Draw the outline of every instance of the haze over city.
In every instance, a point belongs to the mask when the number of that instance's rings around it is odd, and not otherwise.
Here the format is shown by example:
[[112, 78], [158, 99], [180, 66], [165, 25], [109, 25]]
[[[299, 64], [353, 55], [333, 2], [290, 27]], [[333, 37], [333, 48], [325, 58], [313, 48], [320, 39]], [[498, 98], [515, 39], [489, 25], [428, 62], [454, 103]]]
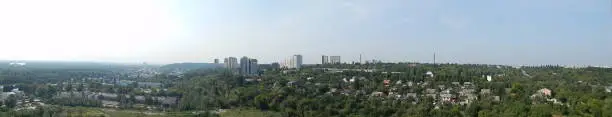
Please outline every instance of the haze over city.
[[231, 1], [225, 0], [211, 1], [189, 0], [172, 1], [154, 0], [115, 0], [95, 1], [62, 0], [58, 1], [0, 1], [0, 60], [49, 60], [142, 63], [211, 62], [216, 58], [221, 59], [231, 56], [238, 57], [247, 56], [258, 59], [260, 63], [278, 62], [289, 56], [296, 54], [302, 54], [305, 64], [319, 63], [321, 55], [340, 55], [343, 62], [358, 61], [360, 53], [364, 60], [376, 59], [388, 62], [432, 62], [433, 52], [437, 57], [437, 62], [525, 65], [557, 64], [562, 65], [612, 65], [612, 12], [610, 0], [541, 0], [481, 1], [424, 0], [391, 0], [377, 1], [357, 0], [353, 1], [343, 0], [332, 1], [324, 0], [292, 1]]

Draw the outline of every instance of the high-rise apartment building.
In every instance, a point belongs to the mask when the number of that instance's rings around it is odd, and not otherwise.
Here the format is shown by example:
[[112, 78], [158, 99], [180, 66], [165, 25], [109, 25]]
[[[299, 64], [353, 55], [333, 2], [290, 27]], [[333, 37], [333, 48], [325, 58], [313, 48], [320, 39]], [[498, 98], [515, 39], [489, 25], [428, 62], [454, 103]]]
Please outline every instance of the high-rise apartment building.
[[214, 64], [219, 64], [219, 59], [214, 59]]
[[232, 69], [234, 69], [238, 67], [238, 65], [237, 58], [233, 57], [229, 57], [224, 59], [224, 64], [225, 68]]
[[285, 60], [284, 61], [281, 66], [284, 68], [286, 68], [293, 69], [291, 68], [299, 69], [301, 68], [303, 63], [302, 62], [302, 55], [294, 55], [289, 57]]
[[250, 59], [249, 63], [250, 61], [250, 64], [249, 73], [255, 75], [259, 74], [259, 68], [257, 59]]
[[257, 59], [251, 59], [245, 56], [240, 59], [240, 74], [245, 75], [251, 75], [258, 74], [259, 72], [258, 62]]
[[281, 67], [283, 68], [287, 68], [291, 69], [289, 68], [294, 68], [294, 60], [292, 56], [285, 59], [285, 60], [281, 62]]
[[329, 64], [329, 56], [323, 55], [322, 56], [321, 64]]
[[301, 68], [303, 63], [302, 62], [302, 55], [293, 55], [293, 57], [295, 62], [294, 65], [295, 63], [295, 68], [298, 69], [300, 69]]
[[330, 63], [333, 64], [340, 64], [341, 63], [341, 59], [340, 56], [332, 56], [328, 57], [330, 58]]
[[250, 72], [250, 60], [249, 58], [245, 56], [246, 57], [242, 57], [240, 60], [240, 74], [249, 74]]

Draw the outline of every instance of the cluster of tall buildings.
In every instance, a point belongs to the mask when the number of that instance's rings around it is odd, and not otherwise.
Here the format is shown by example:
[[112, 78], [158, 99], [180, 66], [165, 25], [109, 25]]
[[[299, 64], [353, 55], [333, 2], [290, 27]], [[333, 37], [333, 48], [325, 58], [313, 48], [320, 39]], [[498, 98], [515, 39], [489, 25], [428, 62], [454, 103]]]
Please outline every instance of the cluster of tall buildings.
[[[255, 75], [259, 73], [259, 67], [257, 59], [255, 59], [249, 58], [245, 56], [240, 59], [240, 63], [238, 63], [238, 59], [235, 57], [229, 57], [224, 59], [224, 63], [223, 64], [225, 68], [234, 70], [235, 69], [239, 69], [239, 73], [243, 75]], [[215, 59], [215, 63], [218, 63], [218, 59]]]
[[229, 58], [225, 58], [224, 61], [224, 67], [230, 69], [234, 69], [238, 68], [238, 62], [236, 57], [227, 57]]
[[298, 69], [302, 68], [303, 60], [302, 55], [295, 55], [291, 56], [284, 60], [284, 62], [282, 62], [281, 67], [285, 68], [294, 69]]
[[341, 59], [340, 56], [330, 56], [322, 55], [322, 62], [320, 63], [325, 64], [339, 64], [341, 63]]
[[252, 59], [245, 56], [240, 59], [240, 74], [247, 75], [254, 75], [259, 74], [259, 70], [258, 63], [257, 59]]
[[[259, 69], [258, 60], [244, 56], [239, 60], [235, 57], [229, 57], [225, 58], [222, 65], [227, 69], [238, 70], [239, 73], [243, 75], [254, 75], [259, 74], [260, 70]], [[288, 57], [283, 61], [279, 63], [275, 62], [271, 64], [270, 63], [270, 67], [275, 68], [296, 69], [298, 69], [302, 68], [303, 63], [303, 59], [302, 55], [297, 54]], [[340, 63], [340, 56], [323, 56], [324, 58], [323, 57], [324, 64], [331, 64]], [[216, 64], [220, 64], [218, 59], [214, 59], [214, 63]]]

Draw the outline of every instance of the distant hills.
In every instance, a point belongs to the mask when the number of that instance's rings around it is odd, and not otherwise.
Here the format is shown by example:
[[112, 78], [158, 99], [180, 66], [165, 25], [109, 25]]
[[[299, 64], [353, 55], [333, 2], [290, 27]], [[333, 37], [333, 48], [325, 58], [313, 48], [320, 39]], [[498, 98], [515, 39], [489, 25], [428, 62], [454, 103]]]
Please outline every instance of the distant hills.
[[115, 63], [90, 62], [83, 62], [61, 61], [0, 61], [0, 68], [22, 67], [29, 68], [51, 69], [99, 69], [120, 68], [124, 68], [128, 65], [119, 64]]
[[177, 70], [184, 70], [205, 69], [222, 67], [222, 64], [206, 63], [176, 63], [159, 66], [152, 65], [132, 64], [109, 63], [99, 62], [85, 62], [63, 61], [14, 61], [0, 60], [0, 69], [11, 68], [24, 68], [29, 69], [33, 68], [38, 69], [105, 69], [138, 68], [146, 66], [153, 67], [159, 67], [160, 70], [168, 71]]
[[163, 70], [174, 70], [176, 69], [185, 70], [204, 69], [215, 68], [222, 67], [222, 64], [206, 63], [172, 63], [174, 64], [169, 64], [161, 66], [160, 69]]

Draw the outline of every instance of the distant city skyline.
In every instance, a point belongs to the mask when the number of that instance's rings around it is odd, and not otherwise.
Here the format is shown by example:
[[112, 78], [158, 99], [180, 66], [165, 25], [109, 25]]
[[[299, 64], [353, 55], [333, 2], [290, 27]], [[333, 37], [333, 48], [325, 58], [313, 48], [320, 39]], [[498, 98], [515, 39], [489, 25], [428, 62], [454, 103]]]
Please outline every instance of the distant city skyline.
[[0, 1], [0, 60], [90, 61], [95, 62], [140, 63], [162, 64], [186, 62], [212, 63], [216, 59], [247, 56], [257, 59], [259, 64], [266, 64], [274, 62], [283, 62], [287, 56], [298, 54], [303, 56], [303, 64], [320, 64], [323, 55], [341, 56], [343, 62], [349, 63], [353, 61], [368, 60], [376, 59], [385, 62], [410, 62], [433, 63], [432, 53], [436, 53], [436, 63], [489, 64], [514, 65], [579, 65], [612, 66], [612, 0], [527, 0], [493, 1], [480, 0], [472, 1], [434, 0], [417, 1], [407, 0], [392, 0], [370, 1], [365, 0], [339, 1], [277, 1], [179, 0], [175, 1], [155, 0], [128, 0], [83, 1], [59, 0], [57, 1], [37, 1], [37, 5], [27, 1]]
[[293, 55], [288, 57], [284, 60], [281, 63], [281, 67], [286, 68], [293, 68], [298, 69], [302, 68], [303, 62], [303, 56], [299, 54], [295, 54], [297, 55]]

